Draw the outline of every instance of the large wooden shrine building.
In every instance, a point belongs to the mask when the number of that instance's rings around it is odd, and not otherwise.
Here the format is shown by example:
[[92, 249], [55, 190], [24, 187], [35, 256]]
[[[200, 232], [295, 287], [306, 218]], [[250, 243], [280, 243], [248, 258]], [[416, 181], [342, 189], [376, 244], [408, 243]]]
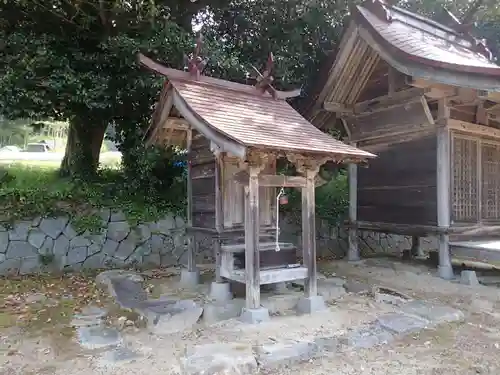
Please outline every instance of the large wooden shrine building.
[[[241, 315], [244, 320], [256, 323], [270, 317], [260, 304], [260, 286], [301, 279], [305, 280], [305, 295], [298, 307], [303, 312], [310, 312], [323, 308], [325, 304], [317, 294], [316, 277], [316, 258], [314, 194], [318, 170], [327, 161], [358, 163], [375, 156], [338, 141], [315, 127], [291, 107], [286, 100], [300, 92], [280, 92], [272, 86], [272, 54], [269, 59], [264, 72], [258, 74], [255, 86], [208, 77], [202, 74], [204, 63], [200, 55], [200, 42], [188, 62], [188, 71], [170, 69], [140, 54], [140, 63], [167, 78], [160, 96], [147, 137], [148, 143], [160, 145], [180, 145], [189, 151], [188, 176], [188, 204], [187, 221], [189, 234], [202, 233], [211, 238], [216, 266], [216, 278], [212, 286], [212, 296], [223, 299], [230, 281], [246, 286], [246, 307]], [[279, 192], [284, 187], [302, 189], [302, 244], [283, 243], [279, 239]], [[279, 157], [285, 158], [295, 165], [298, 176], [276, 175], [276, 162]], [[182, 276], [196, 278], [195, 247], [191, 239], [189, 247], [188, 267]], [[303, 262], [297, 260], [296, 248], [302, 248]]]
[[413, 236], [417, 246], [419, 236], [437, 235], [439, 239], [440, 275], [446, 278], [452, 275], [449, 253], [449, 239], [470, 239], [474, 236], [500, 235], [500, 67], [495, 64], [485, 42], [474, 37], [471, 24], [464, 24], [446, 10], [435, 21], [388, 4], [381, 0], [369, 0], [354, 8], [339, 48], [324, 67], [313, 97], [305, 113], [306, 118], [320, 128], [330, 126], [340, 119], [351, 144], [378, 155], [366, 168], [350, 167], [350, 255], [354, 260], [357, 256], [356, 230], [365, 229]]

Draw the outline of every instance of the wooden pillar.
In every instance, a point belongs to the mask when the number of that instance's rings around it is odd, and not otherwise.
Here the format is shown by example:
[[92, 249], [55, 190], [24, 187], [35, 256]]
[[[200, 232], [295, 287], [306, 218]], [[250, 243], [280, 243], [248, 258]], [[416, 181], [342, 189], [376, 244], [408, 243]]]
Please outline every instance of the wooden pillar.
[[421, 247], [420, 237], [418, 236], [412, 236], [412, 244], [410, 252], [412, 257], [423, 257], [424, 255], [422, 250]]
[[[192, 182], [191, 178], [192, 172], [192, 167], [191, 162], [189, 159], [187, 166], [187, 227], [190, 228], [192, 227], [192, 220], [193, 216], [192, 209], [192, 203], [193, 199], [192, 192]], [[193, 234], [189, 233], [187, 238], [188, 244], [188, 249], [187, 266], [188, 272], [196, 272], [196, 264], [195, 253], [196, 245], [194, 241]], [[186, 147], [189, 155], [191, 151], [192, 139], [192, 130], [188, 129], [186, 136]]]
[[224, 220], [223, 216], [223, 212], [222, 189], [223, 191], [222, 183], [223, 179], [222, 175], [223, 171], [223, 159], [221, 154], [217, 149], [214, 153], [216, 158], [215, 161], [215, 208], [216, 222], [215, 224], [217, 232], [217, 235], [213, 242], [214, 256], [216, 265], [215, 282], [220, 283], [224, 281], [220, 275], [221, 263], [221, 244], [220, 235], [223, 229], [223, 224]]
[[306, 298], [317, 296], [317, 275], [316, 252], [316, 239], [315, 216], [315, 181], [316, 171], [307, 170], [305, 171], [306, 179], [306, 187], [302, 189], [302, 240], [303, 258], [304, 264], [308, 270], [308, 276], [305, 280], [305, 284], [304, 289]]
[[259, 241], [259, 230], [260, 226], [259, 209], [259, 185], [258, 176], [261, 168], [253, 166], [249, 166], [249, 184], [245, 188], [245, 263], [246, 285], [246, 309], [256, 309], [260, 308], [260, 264]]
[[[450, 171], [451, 167], [450, 148], [450, 134], [446, 124], [449, 117], [449, 110], [446, 99], [441, 99], [439, 103], [438, 114], [437, 144], [437, 220], [439, 228], [447, 230], [450, 225], [450, 216], [451, 212], [450, 205]], [[449, 235], [444, 233], [439, 235], [438, 240], [439, 261], [438, 272], [440, 277], [444, 279], [449, 279], [454, 278], [449, 248]]]
[[348, 261], [356, 261], [360, 260], [360, 256], [358, 242], [358, 232], [355, 226], [357, 222], [357, 168], [358, 168], [356, 164], [352, 163], [348, 165], [349, 193], [349, 222], [351, 225], [348, 232]]

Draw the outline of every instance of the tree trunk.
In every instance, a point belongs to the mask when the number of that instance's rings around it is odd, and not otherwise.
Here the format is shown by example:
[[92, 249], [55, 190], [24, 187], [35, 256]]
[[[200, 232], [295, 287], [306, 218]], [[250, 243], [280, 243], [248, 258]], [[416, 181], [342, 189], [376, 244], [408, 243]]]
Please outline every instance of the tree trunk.
[[100, 150], [102, 145], [106, 128], [106, 124], [100, 124], [86, 125], [81, 121], [75, 120], [70, 122], [64, 158], [61, 163], [60, 170], [60, 175], [64, 177], [90, 177], [95, 176], [99, 163]]

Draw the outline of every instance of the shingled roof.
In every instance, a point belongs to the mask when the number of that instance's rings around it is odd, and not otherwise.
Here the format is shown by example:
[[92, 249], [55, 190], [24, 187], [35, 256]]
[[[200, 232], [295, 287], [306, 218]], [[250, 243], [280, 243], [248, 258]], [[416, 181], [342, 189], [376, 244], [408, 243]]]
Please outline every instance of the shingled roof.
[[[386, 66], [405, 75], [409, 79], [428, 81], [452, 86], [492, 92], [500, 92], [500, 67], [495, 64], [484, 40], [479, 40], [473, 37], [470, 24], [463, 24], [448, 11], [443, 11], [442, 23], [389, 4], [383, 0], [366, 0], [362, 4], [353, 7], [350, 19], [344, 31], [340, 44], [326, 58], [306, 97], [300, 104], [301, 113], [318, 127], [323, 127], [336, 121], [336, 112], [349, 111], [363, 98], [365, 88], [372, 74], [388, 74], [381, 72]], [[375, 73], [379, 67], [383, 69]], [[325, 106], [331, 108], [326, 111]]]
[[[316, 128], [289, 105], [285, 99], [286, 93], [277, 91], [277, 97], [273, 98], [269, 93], [262, 93], [252, 86], [204, 76], [194, 77], [188, 72], [167, 68], [140, 54], [140, 62], [152, 70], [164, 75], [168, 79], [167, 94], [162, 96], [164, 101], [170, 95], [173, 99], [173, 105], [188, 122], [196, 128], [197, 119], [205, 127], [196, 129], [223, 149], [243, 158], [247, 148], [252, 147], [263, 149], [280, 150], [308, 154], [319, 154], [331, 156], [334, 160], [346, 160], [359, 161], [376, 156], [337, 140]], [[158, 119], [162, 116], [155, 116], [158, 123]], [[157, 123], [152, 126], [162, 125]]]
[[[361, 28], [365, 28], [375, 39], [378, 46], [395, 57], [434, 67], [464, 72], [482, 74], [490, 76], [500, 77], [500, 67], [492, 61], [491, 53], [488, 49], [484, 40], [474, 38], [466, 25], [461, 25], [457, 18], [454, 27], [444, 25], [430, 19], [397, 7], [389, 5], [381, 0], [370, 0], [356, 7], [353, 13], [353, 19]], [[496, 81], [500, 88], [499, 80]]]

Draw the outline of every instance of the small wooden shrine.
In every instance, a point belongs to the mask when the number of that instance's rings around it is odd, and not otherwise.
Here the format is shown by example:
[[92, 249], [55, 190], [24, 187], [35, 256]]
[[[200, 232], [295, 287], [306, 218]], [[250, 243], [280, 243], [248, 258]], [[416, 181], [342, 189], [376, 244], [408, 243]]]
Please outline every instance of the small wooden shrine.
[[[357, 230], [368, 230], [413, 236], [413, 248], [417, 253], [420, 236], [437, 236], [439, 240], [439, 268], [442, 278], [452, 277], [449, 246], [451, 241], [452, 251], [458, 251], [455, 241], [500, 236], [500, 67], [495, 64], [485, 42], [472, 37], [472, 24], [461, 21], [445, 10], [435, 21], [389, 4], [381, 0], [369, 0], [353, 8], [351, 20], [344, 33], [339, 49], [326, 64], [304, 115], [320, 128], [331, 126], [340, 117], [351, 144], [375, 153], [379, 156], [365, 168], [350, 167], [350, 258], [358, 259]], [[483, 258], [483, 250], [473, 256]]]
[[[256, 85], [247, 85], [209, 77], [201, 74], [205, 64], [200, 55], [200, 42], [187, 63], [188, 71], [169, 69], [143, 55], [139, 56], [140, 64], [167, 78], [153, 116], [152, 124], [147, 135], [147, 143], [161, 145], [179, 145], [188, 149], [189, 153], [187, 225], [191, 236], [200, 233], [211, 238], [216, 266], [216, 279], [211, 288], [227, 287], [229, 281], [246, 284], [246, 308], [243, 313], [245, 320], [255, 322], [269, 317], [267, 311], [260, 307], [260, 285], [305, 279], [305, 296], [299, 307], [307, 313], [320, 308], [323, 304], [317, 294], [315, 238], [315, 184], [320, 166], [327, 161], [358, 163], [375, 156], [336, 140], [318, 129], [307, 121], [286, 102], [287, 98], [295, 96], [300, 92], [281, 92], [273, 87], [272, 67], [273, 60], [271, 55], [264, 73], [258, 75]], [[302, 189], [303, 264], [299, 264], [295, 245], [279, 241], [279, 229], [277, 211], [281, 197], [276, 191], [285, 187]], [[276, 162], [279, 157], [285, 157], [296, 166], [299, 176], [276, 175]], [[196, 275], [196, 244], [191, 239], [186, 274]]]

